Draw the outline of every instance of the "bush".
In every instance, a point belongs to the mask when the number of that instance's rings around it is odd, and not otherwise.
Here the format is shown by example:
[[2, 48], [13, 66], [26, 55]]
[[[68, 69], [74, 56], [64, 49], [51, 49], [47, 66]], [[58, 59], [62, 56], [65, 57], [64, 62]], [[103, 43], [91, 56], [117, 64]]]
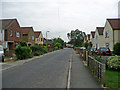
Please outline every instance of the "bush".
[[27, 46], [27, 42], [23, 41], [18, 44], [21, 46]]
[[35, 45], [31, 46], [32, 51], [34, 56], [38, 56], [44, 54], [44, 53], [48, 53], [47, 47], [45, 45], [44, 47], [39, 45]]
[[116, 55], [120, 55], [120, 42], [118, 42], [114, 45], [114, 49], [113, 47], [114, 50], [114, 52]]
[[14, 50], [18, 60], [19, 58], [20, 60], [25, 59], [32, 57], [32, 50], [28, 47], [27, 47], [23, 46], [25, 47], [17, 46]]
[[117, 70], [120, 69], [120, 56], [115, 56], [113, 57], [114, 56], [110, 57], [109, 56], [107, 64], [109, 69]]

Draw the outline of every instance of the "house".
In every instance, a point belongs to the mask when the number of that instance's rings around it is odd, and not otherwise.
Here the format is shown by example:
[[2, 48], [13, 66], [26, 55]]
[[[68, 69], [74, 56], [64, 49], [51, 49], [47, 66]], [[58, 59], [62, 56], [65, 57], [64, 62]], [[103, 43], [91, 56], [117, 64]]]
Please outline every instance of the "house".
[[22, 41], [26, 41], [28, 44], [30, 46], [35, 44], [35, 36], [34, 32], [33, 27], [21, 27], [23, 33], [22, 40]]
[[120, 41], [120, 18], [116, 18], [118, 19], [107, 19], [105, 25], [104, 32], [103, 33], [104, 41], [104, 45], [102, 46], [106, 47], [109, 47], [111, 51], [112, 50], [113, 52], [113, 47], [115, 43]]
[[95, 31], [91, 31], [90, 38], [90, 40], [91, 48], [92, 46], [95, 47], [95, 46], [92, 45], [95, 45], [94, 41], [95, 35]]
[[103, 35], [104, 27], [96, 27], [94, 38], [93, 46], [91, 47], [98, 49], [100, 48], [98, 47], [103, 47], [104, 43], [104, 39]]
[[12, 56], [13, 55], [13, 51], [17, 43], [21, 42], [22, 40], [22, 31], [18, 22], [17, 19], [1, 19], [0, 22], [2, 22], [2, 28], [0, 25], [0, 30], [2, 30], [2, 38], [3, 36], [2, 40], [3, 38], [2, 42], [3, 46], [6, 50], [6, 55]]
[[39, 45], [43, 45], [43, 36], [41, 31], [37, 31], [33, 33], [35, 33], [35, 44]]
[[84, 36], [84, 44], [86, 41], [90, 42], [90, 34], [86, 34], [88, 35]]
[[0, 28], [0, 45], [2, 45], [2, 30]]

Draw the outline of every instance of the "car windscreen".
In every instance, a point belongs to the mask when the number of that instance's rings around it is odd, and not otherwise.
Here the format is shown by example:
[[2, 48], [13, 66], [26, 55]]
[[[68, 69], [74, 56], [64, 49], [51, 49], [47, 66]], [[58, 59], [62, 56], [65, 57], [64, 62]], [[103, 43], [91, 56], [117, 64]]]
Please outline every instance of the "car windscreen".
[[100, 51], [106, 51], [106, 48], [101, 48]]

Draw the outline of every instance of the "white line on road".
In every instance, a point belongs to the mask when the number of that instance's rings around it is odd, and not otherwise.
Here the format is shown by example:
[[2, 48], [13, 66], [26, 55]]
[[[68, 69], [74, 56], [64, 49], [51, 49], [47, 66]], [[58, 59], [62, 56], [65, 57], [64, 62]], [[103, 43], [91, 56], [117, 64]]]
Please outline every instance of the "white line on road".
[[67, 85], [67, 89], [69, 90], [70, 87], [71, 75], [72, 63], [72, 53], [71, 55], [69, 63], [71, 63], [69, 65], [68, 78]]

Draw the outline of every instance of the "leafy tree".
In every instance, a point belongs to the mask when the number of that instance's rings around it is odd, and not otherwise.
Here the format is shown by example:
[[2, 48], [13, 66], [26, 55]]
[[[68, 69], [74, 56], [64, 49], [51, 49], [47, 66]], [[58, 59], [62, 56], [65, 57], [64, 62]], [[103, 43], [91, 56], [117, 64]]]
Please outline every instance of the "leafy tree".
[[118, 42], [114, 45], [113, 50], [114, 48], [114, 52], [116, 55], [120, 55], [120, 42]]
[[83, 40], [84, 42], [84, 37], [86, 36], [85, 32], [79, 31], [81, 30], [75, 29], [77, 30], [71, 30], [71, 32], [66, 34], [68, 35], [67, 36], [70, 41], [67, 43], [72, 44], [75, 46], [82, 46]]
[[89, 44], [88, 41], [88, 40], [84, 43], [84, 48], [85, 46], [87, 50]]
[[65, 45], [64, 41], [60, 38], [54, 38], [53, 41], [52, 46], [55, 47], [59, 48], [63, 48]]

